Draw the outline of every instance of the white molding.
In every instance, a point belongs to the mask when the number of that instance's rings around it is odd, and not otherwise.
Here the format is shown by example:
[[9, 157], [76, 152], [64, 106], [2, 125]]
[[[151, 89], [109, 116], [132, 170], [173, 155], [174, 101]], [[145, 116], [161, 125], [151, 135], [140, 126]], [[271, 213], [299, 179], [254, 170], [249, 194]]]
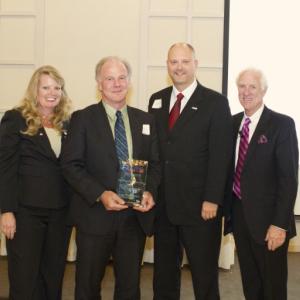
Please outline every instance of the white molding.
[[45, 42], [45, 0], [37, 0], [35, 1], [36, 5], [36, 9], [37, 13], [36, 19], [35, 34], [35, 65], [36, 67], [41, 65], [44, 64], [44, 56], [45, 50], [44, 52]]
[[[300, 252], [300, 236], [298, 235], [296, 236], [290, 240], [289, 247], [288, 251], [291, 252]], [[298, 233], [300, 229], [300, 220], [297, 220], [296, 218], [296, 229]]]
[[8, 108], [0, 108], [0, 114], [4, 113], [6, 111], [10, 109]]
[[200, 12], [202, 13], [194, 12], [192, 10], [192, 5], [191, 1], [188, 1], [188, 6], [186, 10], [177, 10], [179, 11], [171, 10], [155, 10], [149, 11], [148, 16], [151, 17], [185, 17], [189, 16], [193, 18], [224, 18], [224, 14], [219, 12]]
[[187, 4], [187, 42], [191, 44], [192, 42], [192, 17], [193, 7], [192, 2], [193, 1], [189, 0]]
[[[166, 70], [166, 65], [159, 62], [159, 63], [154, 62], [149, 59], [149, 25], [151, 20], [155, 20], [156, 18], [169, 19], [185, 19], [187, 24], [186, 27], [186, 41], [190, 43], [193, 41], [193, 21], [201, 19], [205, 20], [224, 19], [224, 12], [210, 10], [212, 11], [201, 12], [193, 10], [193, 0], [187, 0], [187, 5], [184, 9], [170, 10], [164, 9], [162, 10], [156, 9], [151, 9], [151, 0], [141, 0], [140, 9], [140, 28], [139, 51], [139, 68], [138, 81], [137, 106], [140, 107], [149, 99], [146, 99], [149, 88], [149, 70]], [[200, 64], [197, 70], [213, 70], [222, 71], [224, 65], [220, 64]], [[165, 49], [166, 53], [168, 49]]]
[[150, 11], [148, 14], [149, 17], [186, 17], [187, 15], [187, 13], [183, 11], [162, 11], [152, 10], [154, 11]]
[[296, 246], [289, 246], [288, 252], [293, 253], [295, 253], [300, 252], [300, 245]]
[[34, 65], [36, 64], [35, 60], [0, 60], [0, 65], [13, 65], [11, 66], [16, 65]]
[[140, 11], [140, 30], [139, 35], [140, 33], [139, 40], [139, 68], [138, 81], [137, 102], [136, 100], [137, 107], [141, 107], [141, 101], [147, 97], [146, 93], [147, 87], [147, 67], [146, 63], [148, 54], [148, 31], [149, 27], [148, 16], [147, 12], [149, 11], [150, 5], [149, 0], [141, 0]]
[[[222, 69], [223, 67], [222, 63], [217, 65], [198, 65], [197, 69]], [[148, 68], [164, 68], [162, 67], [166, 68], [166, 65], [164, 64], [155, 64], [151, 63], [153, 64], [147, 64]]]
[[[0, 12], [0, 18], [30, 18], [35, 19], [34, 32], [34, 47], [33, 60], [4, 60], [0, 58], [0, 66], [32, 66], [36, 67], [43, 64], [44, 60], [44, 49], [45, 41], [44, 43], [45, 29], [44, 23], [45, 21], [45, 0], [35, 0], [35, 11], [12, 11]], [[0, 9], [1, 7], [1, 0], [0, 2]]]
[[0, 17], [36, 17], [36, 12], [32, 11], [10, 11], [12, 12], [6, 11], [8, 12], [0, 12]]

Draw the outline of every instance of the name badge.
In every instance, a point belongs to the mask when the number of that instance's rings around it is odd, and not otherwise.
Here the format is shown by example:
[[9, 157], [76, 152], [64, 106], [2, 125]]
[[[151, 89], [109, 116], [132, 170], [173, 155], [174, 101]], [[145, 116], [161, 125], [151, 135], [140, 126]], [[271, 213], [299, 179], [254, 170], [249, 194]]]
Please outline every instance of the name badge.
[[154, 109], [158, 109], [162, 107], [162, 103], [161, 99], [157, 99], [153, 102], [152, 107]]
[[146, 135], [150, 135], [150, 125], [148, 124], [143, 124], [142, 133], [142, 134]]

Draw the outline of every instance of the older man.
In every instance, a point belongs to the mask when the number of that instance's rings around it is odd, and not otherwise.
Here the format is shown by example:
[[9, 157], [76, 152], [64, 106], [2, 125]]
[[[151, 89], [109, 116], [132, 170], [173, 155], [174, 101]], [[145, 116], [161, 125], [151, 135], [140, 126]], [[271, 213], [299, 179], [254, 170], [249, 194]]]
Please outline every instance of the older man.
[[[71, 214], [77, 229], [77, 238], [78, 254], [76, 266], [76, 280], [75, 299], [85, 300], [100, 299], [100, 283], [103, 278], [106, 265], [112, 255], [116, 279], [114, 295], [115, 300], [140, 299], [140, 290], [139, 286], [140, 268], [146, 235], [152, 234], [154, 198], [160, 178], [160, 169], [158, 161], [157, 136], [153, 117], [147, 113], [126, 105], [126, 96], [128, 92], [130, 80], [130, 68], [127, 62], [117, 57], [106, 57], [99, 62], [96, 67], [96, 79], [98, 88], [102, 95], [102, 101], [74, 113], [71, 120], [69, 134], [63, 151], [62, 162], [64, 175], [76, 192], [72, 201]], [[148, 175], [146, 185], [146, 190], [143, 195], [141, 205], [130, 208], [116, 191], [121, 161], [132, 159], [148, 161]]]
[[295, 225], [293, 211], [297, 191], [298, 159], [298, 146], [294, 121], [288, 116], [274, 112], [266, 107], [263, 102], [267, 89], [267, 83], [265, 77], [261, 71], [254, 69], [246, 69], [239, 74], [237, 79], [238, 97], [244, 111], [233, 117], [234, 133], [236, 140], [235, 165], [231, 189], [232, 197], [229, 206], [227, 218], [226, 231], [233, 230], [241, 272], [245, 299], [250, 300], [287, 300], [287, 251], [290, 238], [295, 235]]

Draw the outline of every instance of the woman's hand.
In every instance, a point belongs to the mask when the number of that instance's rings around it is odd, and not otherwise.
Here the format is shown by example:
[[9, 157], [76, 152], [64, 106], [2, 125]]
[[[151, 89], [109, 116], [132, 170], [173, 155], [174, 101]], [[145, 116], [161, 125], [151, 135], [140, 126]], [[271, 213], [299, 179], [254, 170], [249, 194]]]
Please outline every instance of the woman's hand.
[[16, 220], [14, 214], [11, 212], [5, 212], [7, 213], [3, 213], [0, 217], [0, 228], [2, 232], [3, 232], [7, 239], [13, 239], [16, 232]]

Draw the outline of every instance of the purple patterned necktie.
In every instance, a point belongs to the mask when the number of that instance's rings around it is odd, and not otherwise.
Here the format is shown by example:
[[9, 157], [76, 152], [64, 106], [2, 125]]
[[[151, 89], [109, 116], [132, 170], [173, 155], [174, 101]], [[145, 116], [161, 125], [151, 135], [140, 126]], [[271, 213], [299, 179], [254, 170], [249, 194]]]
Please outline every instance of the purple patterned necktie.
[[240, 183], [241, 175], [244, 163], [248, 148], [249, 142], [249, 125], [252, 121], [248, 118], [246, 118], [244, 122], [240, 136], [239, 152], [238, 156], [238, 160], [237, 162], [234, 176], [233, 191], [238, 198], [241, 199], [241, 188]]

